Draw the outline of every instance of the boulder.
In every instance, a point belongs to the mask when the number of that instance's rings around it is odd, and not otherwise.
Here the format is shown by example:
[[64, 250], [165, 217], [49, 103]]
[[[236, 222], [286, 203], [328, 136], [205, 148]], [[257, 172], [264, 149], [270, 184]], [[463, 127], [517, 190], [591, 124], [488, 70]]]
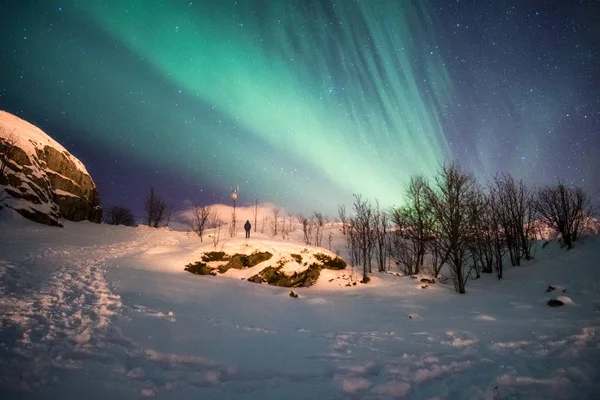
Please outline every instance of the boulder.
[[62, 226], [60, 221], [62, 218], [73, 221], [88, 220], [94, 222], [100, 222], [102, 214], [96, 187], [91, 177], [82, 163], [62, 146], [38, 128], [11, 114], [0, 111], [0, 139], [3, 143], [4, 152], [1, 156], [6, 159], [6, 168], [0, 178], [0, 185], [9, 197], [4, 203], [29, 219], [49, 225]]
[[548, 306], [553, 307], [559, 307], [564, 305], [564, 302], [561, 301], [557, 299], [550, 299], [547, 303]]

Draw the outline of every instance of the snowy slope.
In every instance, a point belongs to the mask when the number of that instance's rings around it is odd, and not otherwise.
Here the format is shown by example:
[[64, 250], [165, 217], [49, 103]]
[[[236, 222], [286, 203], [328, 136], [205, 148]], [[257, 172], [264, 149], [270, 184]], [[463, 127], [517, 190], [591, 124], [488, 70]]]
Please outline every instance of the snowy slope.
[[[3, 399], [79, 398], [94, 399], [151, 397], [169, 399], [436, 399], [593, 399], [600, 391], [599, 375], [600, 367], [600, 241], [594, 237], [566, 253], [553, 243], [538, 251], [535, 260], [519, 268], [507, 268], [505, 281], [497, 282], [491, 275], [467, 284], [468, 295], [456, 295], [452, 288], [437, 283], [424, 290], [411, 278], [377, 273], [371, 283], [337, 291], [335, 282], [299, 289], [300, 299], [290, 299], [288, 289], [250, 283], [234, 277], [196, 276], [182, 270], [185, 264], [197, 260], [204, 247], [197, 237], [182, 232], [67, 222], [63, 230], [28, 222], [10, 211], [0, 215], [0, 389]], [[223, 241], [224, 248], [265, 247], [288, 251], [305, 245], [258, 235], [247, 241], [242, 238]], [[570, 297], [571, 303], [553, 310], [545, 305], [549, 284], [568, 291], [555, 294]], [[334, 245], [343, 243], [336, 226]]]
[[42, 150], [45, 146], [49, 146], [66, 155], [69, 160], [75, 164], [79, 171], [86, 175], [90, 175], [81, 161], [69, 153], [63, 146], [53, 139], [40, 129], [32, 124], [10, 113], [0, 110], [0, 127], [3, 128], [3, 136], [6, 137], [13, 131], [18, 134], [18, 146], [23, 149], [26, 153], [31, 158], [36, 156], [36, 150]]

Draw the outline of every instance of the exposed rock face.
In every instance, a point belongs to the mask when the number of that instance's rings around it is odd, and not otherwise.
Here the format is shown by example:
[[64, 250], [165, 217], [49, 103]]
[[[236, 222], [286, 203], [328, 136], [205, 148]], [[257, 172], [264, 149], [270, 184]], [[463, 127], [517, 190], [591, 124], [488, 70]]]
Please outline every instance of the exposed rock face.
[[13, 208], [25, 217], [44, 224], [62, 226], [60, 222], [61, 218], [73, 221], [87, 220], [99, 223], [103, 212], [99, 205], [98, 195], [94, 182], [82, 163], [59, 144], [38, 128], [11, 114], [0, 111], [0, 138], [3, 142], [1, 157], [5, 160], [4, 172], [0, 176], [0, 191], [6, 193], [9, 197], [3, 201], [8, 206]]

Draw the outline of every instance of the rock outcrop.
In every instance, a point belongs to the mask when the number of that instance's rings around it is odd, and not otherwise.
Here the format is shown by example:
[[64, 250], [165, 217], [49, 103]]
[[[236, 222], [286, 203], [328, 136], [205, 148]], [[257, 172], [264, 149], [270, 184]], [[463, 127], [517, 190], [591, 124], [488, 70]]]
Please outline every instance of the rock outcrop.
[[0, 196], [7, 197], [2, 201], [5, 205], [14, 209], [22, 215], [35, 221], [49, 225], [62, 226], [60, 221], [62, 218], [73, 221], [87, 220], [100, 223], [102, 212], [99, 202], [97, 189], [91, 177], [82, 163], [62, 146], [37, 127], [11, 114], [0, 111], [0, 167], [5, 166], [0, 174]]

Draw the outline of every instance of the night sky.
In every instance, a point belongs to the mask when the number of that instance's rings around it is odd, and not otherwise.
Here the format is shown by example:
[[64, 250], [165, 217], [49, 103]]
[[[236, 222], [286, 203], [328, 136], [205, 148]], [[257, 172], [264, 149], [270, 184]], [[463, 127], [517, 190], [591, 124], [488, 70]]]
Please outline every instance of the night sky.
[[596, 0], [515, 1], [257, 0], [143, 0], [0, 1], [0, 108], [26, 119], [51, 135], [84, 163], [95, 180], [104, 206], [115, 203], [139, 210], [150, 183], [177, 209], [188, 202], [229, 202], [230, 187], [240, 185], [239, 203], [273, 202], [296, 211], [335, 213], [338, 204], [350, 205], [353, 192], [381, 200], [383, 205], [401, 204], [405, 182], [416, 173], [433, 174], [441, 163], [455, 159], [484, 180], [496, 172], [509, 172], [533, 185], [556, 183], [558, 178], [596, 193], [600, 187], [600, 2]]

